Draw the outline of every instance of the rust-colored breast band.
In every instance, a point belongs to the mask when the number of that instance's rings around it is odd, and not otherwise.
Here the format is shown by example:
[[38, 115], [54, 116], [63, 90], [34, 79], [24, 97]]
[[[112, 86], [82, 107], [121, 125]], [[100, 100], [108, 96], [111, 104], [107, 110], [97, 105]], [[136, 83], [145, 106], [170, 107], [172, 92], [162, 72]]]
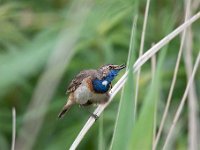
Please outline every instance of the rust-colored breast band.
[[94, 91], [92, 83], [91, 78], [87, 78], [86, 81], [88, 87], [91, 92], [95, 92]]

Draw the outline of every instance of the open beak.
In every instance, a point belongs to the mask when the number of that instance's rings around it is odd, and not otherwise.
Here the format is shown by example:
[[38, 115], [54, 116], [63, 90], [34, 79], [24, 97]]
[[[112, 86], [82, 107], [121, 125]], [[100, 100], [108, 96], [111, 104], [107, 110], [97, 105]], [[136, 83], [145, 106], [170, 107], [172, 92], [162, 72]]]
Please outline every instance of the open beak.
[[117, 70], [120, 70], [126, 67], [126, 65], [124, 64], [120, 65], [114, 65], [113, 68]]

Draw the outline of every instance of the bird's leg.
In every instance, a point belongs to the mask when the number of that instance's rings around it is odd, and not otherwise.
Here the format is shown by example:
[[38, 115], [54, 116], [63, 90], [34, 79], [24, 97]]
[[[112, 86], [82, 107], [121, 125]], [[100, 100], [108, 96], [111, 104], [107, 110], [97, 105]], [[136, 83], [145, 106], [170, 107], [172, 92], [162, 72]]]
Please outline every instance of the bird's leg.
[[103, 104], [107, 103], [110, 97], [109, 93], [106, 93], [104, 98], [99, 102], [99, 104]]
[[[112, 83], [110, 83], [109, 86], [110, 86], [110, 90], [113, 88]], [[112, 91], [111, 90], [111, 92], [112, 92]]]
[[88, 100], [85, 104], [81, 104], [81, 106], [89, 106], [94, 103], [92, 103], [92, 102]]
[[113, 87], [111, 82], [110, 85], [111, 90]]
[[86, 104], [79, 105], [80, 108], [82, 108], [88, 112], [95, 120], [95, 121], [100, 117], [98, 115], [94, 114], [87, 109], [86, 110], [84, 106], [88, 106], [92, 104], [89, 100]]

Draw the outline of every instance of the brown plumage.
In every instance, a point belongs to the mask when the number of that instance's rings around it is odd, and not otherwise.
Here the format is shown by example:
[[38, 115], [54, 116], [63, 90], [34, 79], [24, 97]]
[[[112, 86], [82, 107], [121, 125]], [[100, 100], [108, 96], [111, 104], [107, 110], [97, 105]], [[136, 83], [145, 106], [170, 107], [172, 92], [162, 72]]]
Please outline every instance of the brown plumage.
[[75, 77], [71, 82], [69, 85], [68, 90], [67, 88], [66, 94], [69, 94], [69, 97], [66, 104], [64, 106], [60, 112], [58, 116], [60, 118], [62, 118], [64, 115], [71, 107], [73, 105], [76, 103], [74, 99], [73, 93], [81, 84], [83, 80], [84, 79], [90, 77], [90, 81], [94, 79], [95, 78], [102, 79], [103, 77], [103, 75], [99, 72], [97, 71], [99, 70], [86, 70], [82, 71], [77, 75]]
[[83, 80], [84, 79], [88, 77], [91, 77], [91, 80], [95, 78], [102, 79], [102, 77], [103, 77], [101, 73], [100, 73], [96, 70], [85, 70], [83, 71], [82, 71], [77, 75], [75, 77], [71, 82], [68, 88], [66, 93], [70, 93], [75, 91], [79, 86], [82, 82]]
[[62, 118], [64, 115], [71, 107], [74, 103], [72, 100], [68, 99], [66, 104], [64, 106], [60, 112], [58, 116], [60, 118]]
[[[107, 102], [109, 98], [109, 94], [108, 93], [111, 86], [111, 82], [117, 74], [117, 72], [126, 67], [124, 66], [126, 65], [115, 65], [109, 64], [111, 65], [105, 65], [96, 70], [86, 70], [82, 71], [77, 75], [75, 77], [70, 83], [66, 93], [69, 94], [69, 97], [66, 104], [64, 106], [60, 112], [58, 116], [59, 118], [63, 117], [66, 112], [75, 104], [79, 104], [80, 105], [85, 106], [96, 103], [97, 104], [101, 104]], [[112, 72], [114, 70], [118, 70], [116, 73], [110, 74], [111, 70]], [[101, 90], [102, 87], [107, 87], [106, 90]], [[108, 80], [105, 78], [110, 75], [110, 79]]]

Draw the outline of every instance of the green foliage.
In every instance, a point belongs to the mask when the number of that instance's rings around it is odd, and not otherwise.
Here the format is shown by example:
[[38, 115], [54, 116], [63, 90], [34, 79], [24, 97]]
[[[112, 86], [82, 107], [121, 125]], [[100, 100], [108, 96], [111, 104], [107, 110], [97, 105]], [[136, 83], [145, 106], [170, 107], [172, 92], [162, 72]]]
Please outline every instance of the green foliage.
[[139, 117], [132, 132], [132, 135], [131, 142], [129, 142], [129, 149], [151, 149], [152, 145], [154, 128], [155, 112], [157, 109], [157, 103], [161, 87], [160, 86], [162, 67], [164, 60], [164, 59], [166, 55], [166, 50], [168, 49], [165, 49], [161, 54], [159, 61], [158, 59], [158, 63], [156, 66], [157, 68], [155, 72], [151, 83], [150, 82], [150, 86], [147, 88], [149, 89], [144, 100]]
[[[138, 48], [144, 16], [145, 5], [146, 1], [140, 1], [140, 5], [135, 4], [133, 0], [101, 0], [89, 1], [91, 7], [86, 17], [79, 20], [75, 21], [76, 14], [80, 9], [73, 11], [75, 6], [81, 6], [85, 4], [85, 0], [54, 0], [48, 1], [32, 0], [12, 1], [4, 0], [0, 2], [0, 94], [0, 149], [5, 150], [10, 149], [12, 133], [12, 118], [11, 113], [12, 107], [16, 107], [17, 119], [17, 138], [22, 126], [24, 116], [26, 116], [28, 107], [38, 84], [46, 67], [53, 68], [52, 75], [56, 74], [57, 69], [61, 68], [61, 64], [56, 67], [47, 64], [55, 53], [57, 47], [60, 43], [64, 45], [64, 50], [69, 48], [70, 44], [66, 44], [65, 40], [69, 42], [78, 31], [80, 35], [71, 50], [74, 54], [66, 58], [69, 62], [58, 86], [54, 91], [44, 93], [43, 88], [40, 92], [47, 96], [52, 95], [47, 105], [47, 109], [44, 120], [35, 141], [33, 145], [33, 149], [44, 150], [64, 149], [69, 148], [72, 143], [89, 116], [89, 115], [77, 106], [71, 109], [64, 119], [58, 120], [57, 115], [65, 102], [66, 98], [65, 91], [72, 78], [81, 70], [91, 68], [97, 68], [102, 65], [107, 63], [120, 64], [127, 62], [127, 58], [129, 51], [130, 38], [133, 16], [137, 16], [132, 12], [138, 12], [137, 28], [134, 32], [134, 48], [131, 48], [131, 58], [128, 62], [128, 67], [131, 71], [131, 67], [138, 55]], [[171, 82], [173, 72], [181, 38], [177, 37], [168, 45], [166, 54], [157, 54], [158, 62], [154, 80], [151, 79], [150, 61], [143, 66], [140, 79], [140, 86], [137, 110], [139, 110], [138, 119], [134, 121], [133, 115], [134, 105], [134, 75], [129, 70], [128, 81], [123, 90], [120, 102], [120, 93], [116, 96], [114, 100], [104, 112], [104, 116], [98, 120], [82, 141], [79, 147], [81, 149], [129, 149], [146, 149], [150, 149], [152, 141], [154, 112], [157, 106], [157, 126], [159, 126], [160, 119]], [[168, 33], [172, 31], [172, 26], [177, 26], [182, 23], [184, 8], [183, 2], [176, 0], [174, 6], [174, 1], [162, 0], [164, 1], [152, 1], [151, 3], [144, 48], [146, 50], [151, 47], [151, 44], [158, 41]], [[171, 118], [182, 95], [186, 82], [185, 66], [182, 60], [179, 70], [178, 78], [169, 114]], [[181, 134], [177, 133], [176, 138], [170, 147], [175, 148], [174, 145], [179, 145], [180, 149], [187, 146], [187, 133], [181, 131], [187, 131], [187, 117], [186, 110], [180, 120], [184, 122], [180, 128]], [[193, 57], [199, 52], [199, 42], [200, 29], [198, 20], [192, 28], [194, 37], [193, 48], [194, 46]], [[164, 128], [163, 135], [159, 144], [164, 142], [164, 138], [167, 132], [167, 128], [171, 120], [169, 118]], [[197, 86], [197, 96], [200, 96], [199, 90], [200, 80], [198, 70], [195, 82]], [[38, 107], [31, 115], [37, 115], [35, 112], [43, 112], [43, 108]], [[51, 77], [50, 73], [49, 80], [53, 82]], [[120, 78], [121, 73], [114, 82]], [[91, 112], [94, 108], [88, 108]], [[42, 100], [47, 98], [43, 95]], [[37, 124], [37, 120], [33, 123]]]
[[118, 114], [116, 119], [115, 128], [113, 135], [113, 137], [110, 150], [114, 150], [127, 149], [127, 141], [128, 143], [131, 136], [131, 132], [133, 128], [134, 118], [135, 117], [134, 112], [135, 107], [134, 106], [134, 98], [133, 100], [134, 94], [134, 87], [133, 66], [135, 59], [135, 52], [134, 54], [135, 47], [134, 42], [135, 44], [136, 30], [136, 24], [137, 18], [136, 16], [133, 24], [131, 38], [129, 52], [127, 64], [127, 69], [129, 72], [127, 81], [123, 89], [121, 98], [118, 110]]

